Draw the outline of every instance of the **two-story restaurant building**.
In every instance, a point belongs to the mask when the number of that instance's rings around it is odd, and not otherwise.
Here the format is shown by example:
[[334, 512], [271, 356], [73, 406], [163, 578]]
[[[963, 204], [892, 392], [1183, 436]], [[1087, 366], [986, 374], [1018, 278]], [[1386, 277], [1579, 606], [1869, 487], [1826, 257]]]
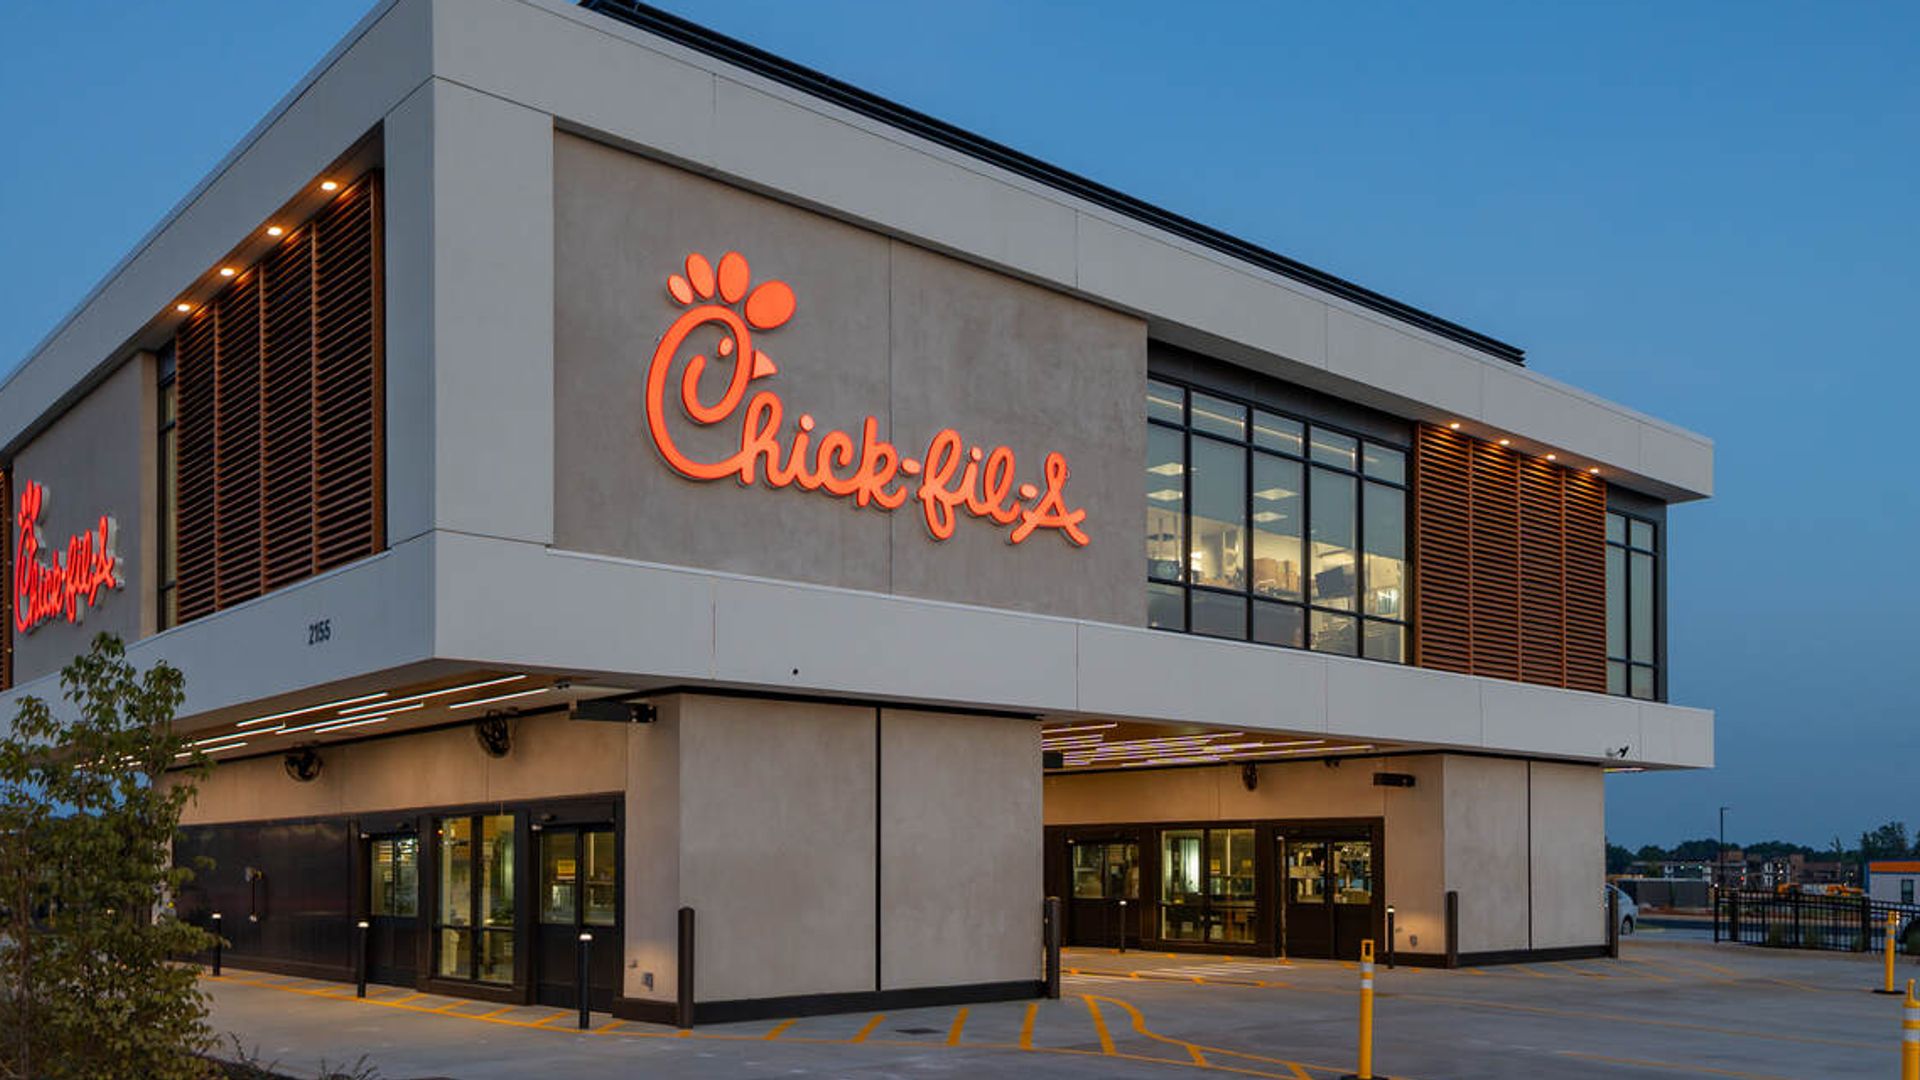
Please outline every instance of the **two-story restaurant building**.
[[1414, 963], [1590, 955], [1602, 947], [1603, 772], [1711, 764], [1712, 714], [1666, 703], [1664, 588], [1667, 506], [1711, 493], [1710, 442], [1534, 372], [1519, 349], [669, 16], [614, 0], [392, 0], [380, 3], [19, 367], [0, 390], [6, 512], [8, 693], [57, 696], [56, 672], [100, 630], [185, 671], [189, 699], [177, 723], [219, 762], [188, 811], [177, 854], [214, 860], [177, 902], [192, 920], [221, 912], [232, 965], [332, 977], [353, 971], [359, 919], [374, 980], [503, 1001], [572, 1002], [577, 936], [590, 932], [596, 1007], [660, 1018], [679, 987], [678, 912], [692, 908], [699, 1019], [1031, 995], [1040, 976], [1043, 896], [1063, 897], [1068, 942], [1347, 957], [1396, 910], [1396, 953]]

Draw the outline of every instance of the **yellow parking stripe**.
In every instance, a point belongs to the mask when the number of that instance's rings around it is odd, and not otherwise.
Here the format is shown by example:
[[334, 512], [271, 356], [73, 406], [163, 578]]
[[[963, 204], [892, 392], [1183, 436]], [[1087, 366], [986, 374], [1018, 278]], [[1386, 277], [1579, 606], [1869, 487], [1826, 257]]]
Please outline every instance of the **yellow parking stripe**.
[[794, 1019], [788, 1019], [779, 1023], [762, 1037], [766, 1040], [771, 1041], [777, 1040], [798, 1022]]
[[857, 1044], [866, 1042], [877, 1027], [885, 1018], [885, 1013], [877, 1013], [869, 1019], [865, 1025], [852, 1037], [851, 1042]]
[[960, 1007], [957, 1013], [948, 1034], [946, 1045], [951, 1046], [956, 1046], [960, 1044], [963, 1031], [969, 1015], [969, 1009], [965, 1007]]
[[1039, 1004], [1035, 1002], [1028, 1005], [1022, 1026], [1019, 1041], [1019, 1047], [1023, 1050], [1032, 1050], [1033, 1029], [1039, 1008]]
[[1081, 995], [1088, 1009], [1097, 1033], [1101, 1047], [1101, 1052], [1106, 1055], [1113, 1055], [1115, 1051], [1115, 1045], [1102, 1016], [1100, 1009], [1094, 998], [1088, 995]]

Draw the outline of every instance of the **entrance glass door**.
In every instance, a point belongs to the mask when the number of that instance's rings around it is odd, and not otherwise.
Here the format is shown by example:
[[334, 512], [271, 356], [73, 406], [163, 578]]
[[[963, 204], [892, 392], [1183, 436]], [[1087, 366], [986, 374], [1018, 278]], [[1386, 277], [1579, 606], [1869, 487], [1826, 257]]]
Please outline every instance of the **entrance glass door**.
[[439, 878], [438, 905], [435, 914], [435, 972], [438, 976], [509, 985], [514, 981], [514, 814], [496, 814], [440, 818], [437, 829]]
[[1336, 838], [1277, 838], [1282, 870], [1279, 934], [1289, 957], [1356, 959], [1359, 954], [1360, 942], [1375, 931], [1376, 874], [1372, 840], [1347, 835]]
[[608, 826], [547, 826], [539, 832], [536, 975], [537, 997], [541, 1003], [566, 1008], [578, 1007], [578, 939], [583, 932], [593, 934], [589, 964], [589, 1001], [592, 1008], [607, 1011], [618, 992], [624, 943], [620, 931], [616, 833]]
[[419, 839], [411, 835], [373, 836], [367, 844], [369, 895], [368, 911], [367, 972], [369, 981], [394, 985], [413, 986], [417, 976], [419, 886], [418, 873]]
[[1066, 941], [1071, 945], [1113, 947], [1121, 945], [1123, 935], [1127, 946], [1137, 945], [1141, 935], [1140, 873], [1138, 840], [1069, 841], [1071, 894], [1067, 916]]

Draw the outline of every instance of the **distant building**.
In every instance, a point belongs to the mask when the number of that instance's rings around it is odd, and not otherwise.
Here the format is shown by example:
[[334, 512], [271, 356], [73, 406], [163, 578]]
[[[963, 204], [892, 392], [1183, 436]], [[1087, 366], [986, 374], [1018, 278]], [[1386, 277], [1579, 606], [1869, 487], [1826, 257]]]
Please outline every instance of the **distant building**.
[[1892, 903], [1913, 904], [1916, 900], [1916, 886], [1920, 881], [1920, 860], [1876, 860], [1868, 864], [1867, 881], [1867, 893], [1872, 900]]

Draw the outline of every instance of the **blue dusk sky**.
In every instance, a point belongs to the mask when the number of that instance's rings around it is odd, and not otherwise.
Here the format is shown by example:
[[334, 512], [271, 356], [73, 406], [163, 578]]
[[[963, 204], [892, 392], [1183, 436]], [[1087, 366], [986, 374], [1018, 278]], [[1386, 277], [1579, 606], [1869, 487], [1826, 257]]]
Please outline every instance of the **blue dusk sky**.
[[[1718, 769], [1609, 779], [1609, 837], [1632, 846], [1710, 834], [1725, 803], [1731, 838], [1828, 843], [1893, 817], [1920, 823], [1920, 710], [1914, 705], [1917, 497], [1901, 448], [1914, 431], [1920, 275], [1920, 4], [1228, 4], [670, 0], [675, 12], [1057, 164], [1526, 348], [1532, 368], [1709, 436], [1717, 442], [1717, 498], [1673, 510], [1669, 543], [1672, 700], [1717, 709]], [[0, 367], [15, 365], [367, 9], [365, 0], [79, 5], [0, 0], [11, 49], [0, 71], [0, 117], [12, 148], [0, 173]]]

